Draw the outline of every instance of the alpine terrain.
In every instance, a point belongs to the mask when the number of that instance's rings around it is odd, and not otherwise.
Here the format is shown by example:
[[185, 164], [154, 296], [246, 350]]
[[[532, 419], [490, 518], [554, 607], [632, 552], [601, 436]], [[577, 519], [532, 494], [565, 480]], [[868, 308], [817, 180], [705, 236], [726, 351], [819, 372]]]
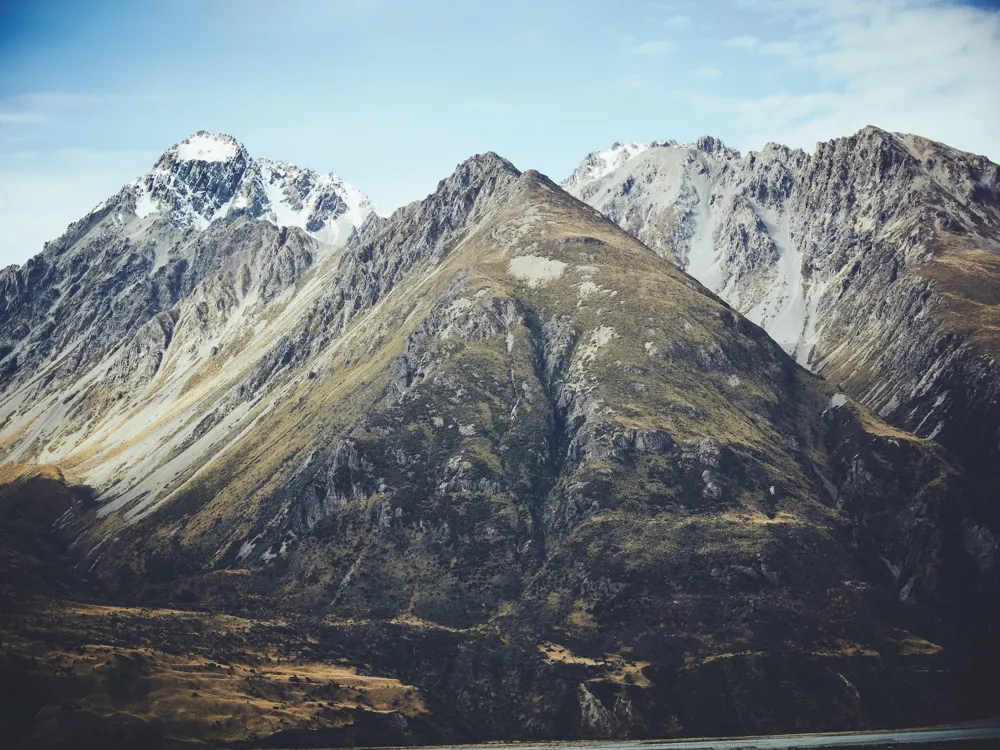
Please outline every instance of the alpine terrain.
[[812, 155], [775, 144], [743, 156], [711, 136], [685, 146], [672, 142], [618, 145], [589, 155], [562, 186], [600, 210], [661, 255], [677, 264], [765, 330], [801, 364], [836, 384], [891, 424], [951, 448], [969, 470], [982, 473], [995, 485], [1000, 478], [1000, 380], [995, 376], [1000, 343], [1000, 167], [986, 159], [914, 135], [894, 134], [869, 126], [853, 136], [819, 144]]
[[182, 142], [27, 263], [0, 271], [0, 734], [8, 747], [169, 747], [195, 741], [216, 745], [288, 747], [723, 735], [924, 725], [978, 718], [997, 712], [998, 553], [996, 353], [997, 165], [922, 139], [868, 129], [807, 154], [773, 146], [744, 158], [717, 141], [623, 146], [591, 155], [562, 187], [491, 152], [465, 160], [424, 199], [379, 217], [361, 192], [336, 177], [250, 156], [234, 138], [201, 132]]

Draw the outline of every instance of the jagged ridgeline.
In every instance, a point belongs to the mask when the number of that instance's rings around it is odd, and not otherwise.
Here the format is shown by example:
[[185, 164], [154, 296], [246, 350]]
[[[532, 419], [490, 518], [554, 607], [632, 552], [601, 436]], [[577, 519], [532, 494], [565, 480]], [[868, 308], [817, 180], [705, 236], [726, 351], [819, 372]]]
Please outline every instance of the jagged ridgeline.
[[947, 446], [966, 467], [994, 485], [1000, 480], [1000, 382], [995, 373], [1000, 339], [1000, 165], [924, 138], [866, 127], [855, 136], [818, 144], [813, 154], [774, 144], [743, 156], [711, 137], [686, 146], [671, 142], [626, 144], [590, 154], [563, 184], [568, 191], [596, 207], [664, 257], [670, 259], [763, 328], [799, 362], [837, 384], [890, 423]]
[[[921, 724], [968, 718], [995, 705], [984, 687], [997, 600], [992, 495], [938, 444], [888, 425], [828, 381], [800, 366], [765, 332], [658, 253], [535, 171], [523, 172], [491, 152], [466, 161], [427, 198], [381, 218], [360, 207], [335, 235], [273, 223], [277, 214], [244, 198], [263, 173], [239, 146], [207, 162], [187, 144], [165, 154], [152, 181], [145, 177], [80, 223], [23, 268], [4, 272], [2, 321], [8, 334], [0, 415], [5, 464], [56, 464], [67, 489], [49, 513], [79, 570], [118, 604], [174, 606], [243, 618], [283, 618], [307, 642], [298, 658], [318, 663], [333, 653], [419, 695], [400, 704], [289, 719], [292, 728], [391, 742], [731, 734]], [[304, 193], [270, 191], [271, 206]], [[45, 547], [40, 542], [17, 557], [20, 566]], [[381, 734], [356, 734], [371, 721]], [[216, 728], [218, 740], [243, 738]]]

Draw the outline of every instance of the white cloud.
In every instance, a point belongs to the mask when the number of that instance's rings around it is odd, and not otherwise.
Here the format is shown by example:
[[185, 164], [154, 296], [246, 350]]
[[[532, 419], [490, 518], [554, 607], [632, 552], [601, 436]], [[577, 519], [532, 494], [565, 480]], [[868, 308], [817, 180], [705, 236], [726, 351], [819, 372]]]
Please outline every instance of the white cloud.
[[690, 16], [684, 15], [675, 15], [668, 18], [664, 21], [664, 25], [670, 28], [678, 28], [686, 26], [692, 22]]
[[756, 49], [759, 44], [759, 39], [752, 36], [739, 36], [730, 39], [723, 43], [727, 46], [748, 51], [752, 51]]
[[31, 92], [10, 97], [0, 98], [0, 124], [36, 124], [58, 119], [75, 114], [84, 109], [100, 107], [116, 104], [157, 101], [159, 97], [143, 94], [103, 94], [44, 91], [42, 92]]
[[642, 55], [653, 56], [657, 56], [662, 55], [674, 49], [675, 46], [673, 42], [665, 39], [642, 42], [632, 47], [631, 52]]
[[38, 114], [29, 112], [4, 112], [0, 111], [0, 124], [22, 124], [43, 122], [45, 118]]
[[775, 55], [789, 57], [795, 57], [803, 55], [803, 50], [800, 44], [796, 41], [786, 40], [787, 41], [765, 43], [760, 46], [760, 51], [765, 54]]
[[718, 68], [710, 66], [697, 67], [693, 72], [693, 75], [698, 78], [707, 80], [719, 78], [723, 75], [723, 71]]
[[758, 147], [769, 139], [809, 149], [818, 141], [852, 134], [869, 123], [893, 131], [913, 132], [1000, 160], [1000, 74], [1000, 14], [994, 10], [922, 0], [883, 0], [879, 2], [852, 0], [738, 0], [741, 7], [760, 14], [770, 30], [785, 29], [785, 39], [779, 34], [763, 43], [756, 37], [737, 37], [726, 42], [727, 46], [771, 54], [774, 67], [773, 80], [782, 82], [783, 88], [760, 95], [713, 96], [702, 92], [679, 92], [696, 108], [718, 120], [726, 119], [744, 133], [742, 147]]

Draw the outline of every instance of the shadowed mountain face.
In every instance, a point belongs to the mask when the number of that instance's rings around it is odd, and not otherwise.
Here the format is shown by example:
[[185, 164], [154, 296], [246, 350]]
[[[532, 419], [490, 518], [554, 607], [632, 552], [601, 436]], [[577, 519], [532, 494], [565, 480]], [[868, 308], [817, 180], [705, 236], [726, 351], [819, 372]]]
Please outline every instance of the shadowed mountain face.
[[[58, 463], [65, 481], [93, 487], [94, 496], [58, 502], [44, 523], [109, 599], [131, 607], [180, 605], [234, 620], [225, 663], [274, 675], [339, 658], [342, 668], [392, 681], [399, 707], [370, 695], [350, 714], [343, 699], [328, 714], [304, 709], [318, 696], [257, 691], [286, 707], [288, 724], [262, 721], [260, 734], [294, 746], [308, 729], [331, 745], [364, 735], [394, 743], [502, 739], [697, 735], [917, 724], [968, 718], [990, 702], [972, 703], [996, 611], [996, 554], [989, 496], [935, 443], [891, 427], [825, 380], [797, 365], [765, 332], [631, 235], [539, 174], [488, 154], [467, 160], [427, 198], [385, 218], [370, 216], [338, 245], [240, 213], [180, 231], [165, 217], [162, 231], [212, 271], [188, 261], [177, 296], [88, 359], [77, 328], [64, 322], [65, 341], [14, 373], [0, 403], [6, 461]], [[121, 668], [141, 686], [180, 668], [156, 650], [190, 653], [198, 641], [168, 628], [153, 642], [137, 632], [152, 625], [141, 609], [118, 612], [118, 648], [153, 647], [152, 662]], [[211, 723], [212, 710], [181, 727], [168, 701], [120, 700], [114, 716], [137, 717], [171, 736], [248, 739]], [[56, 616], [33, 618], [19, 649], [51, 662], [53, 631], [107, 644], [103, 615]], [[31, 333], [46, 314], [35, 295], [11, 291], [5, 315]], [[43, 714], [44, 722], [17, 730], [30, 739], [84, 718]], [[45, 697], [67, 690], [21, 664]], [[277, 618], [294, 624], [295, 639], [282, 651]], [[245, 698], [218, 688], [202, 707]], [[106, 716], [110, 705], [93, 697], [78, 710]], [[108, 226], [92, 252], [120, 240]], [[72, 229], [59, 255], [80, 251]], [[128, 289], [102, 304], [131, 305]]]

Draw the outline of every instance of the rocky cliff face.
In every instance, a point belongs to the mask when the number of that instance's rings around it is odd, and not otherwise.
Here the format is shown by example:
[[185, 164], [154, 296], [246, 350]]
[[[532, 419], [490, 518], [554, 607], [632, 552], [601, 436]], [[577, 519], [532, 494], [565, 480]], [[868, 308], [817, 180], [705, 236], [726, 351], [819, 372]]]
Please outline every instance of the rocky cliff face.
[[708, 138], [686, 146], [659, 143], [618, 148], [590, 155], [563, 186], [684, 269], [764, 329], [802, 364], [827, 377], [891, 423], [947, 445], [966, 465], [995, 479], [1000, 443], [997, 380], [991, 374], [998, 349], [995, 322], [1000, 295], [996, 280], [1000, 247], [1000, 167], [987, 160], [916, 136], [887, 133], [871, 126], [851, 137], [820, 144], [812, 155], [773, 144], [744, 156]]
[[[432, 733], [419, 740], [666, 736], [913, 724], [964, 718], [998, 600], [996, 530], [985, 490], [934, 442], [891, 427], [837, 387], [797, 365], [766, 333], [631, 235], [539, 174], [488, 153], [466, 161], [425, 200], [362, 223], [342, 248], [326, 249], [310, 235], [240, 213], [198, 228], [155, 225], [181, 245], [180, 301], [130, 316], [135, 331], [89, 369], [60, 370], [87, 327], [65, 328], [65, 344], [13, 372], [3, 398], [6, 460], [58, 462], [68, 483], [91, 486], [94, 495], [55, 503], [54, 524], [77, 563], [117, 601], [138, 605], [182, 603], [246, 618], [274, 615], [295, 623], [316, 660], [335, 646], [397, 684], [416, 688]], [[11, 320], [32, 330], [43, 314], [14, 291]], [[705, 140], [692, 160], [737, 158], [716, 142]], [[677, 146], [643, 151], [669, 162]]]

